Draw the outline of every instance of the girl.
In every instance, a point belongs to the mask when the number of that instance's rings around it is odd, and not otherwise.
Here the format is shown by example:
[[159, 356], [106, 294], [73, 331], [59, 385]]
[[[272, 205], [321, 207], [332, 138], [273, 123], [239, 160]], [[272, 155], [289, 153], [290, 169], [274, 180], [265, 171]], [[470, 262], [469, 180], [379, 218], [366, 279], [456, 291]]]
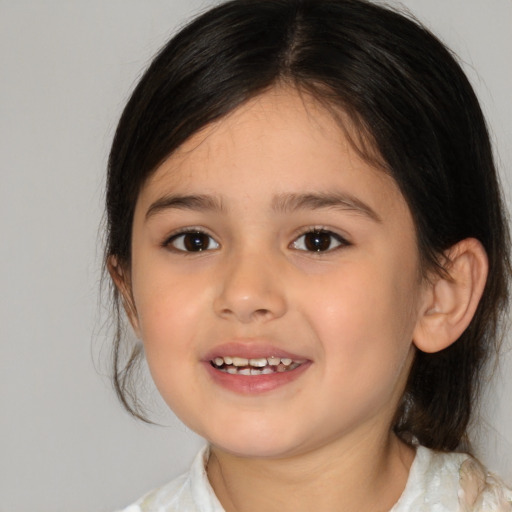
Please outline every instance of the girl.
[[[208, 441], [189, 473], [142, 498], [125, 511], [418, 511], [512, 511], [512, 492], [470, 456], [467, 429], [485, 361], [498, 345], [500, 316], [507, 302], [509, 240], [489, 139], [478, 101], [458, 64], [438, 40], [418, 24], [394, 12], [362, 0], [233, 0], [210, 10], [182, 30], [160, 52], [137, 86], [120, 120], [110, 156], [107, 192], [108, 238], [105, 261], [115, 285], [115, 305], [121, 301], [144, 351], [154, 382], [165, 401], [185, 423]], [[120, 322], [113, 355], [115, 388], [126, 409], [143, 418], [129, 382], [141, 351], [138, 347], [123, 361]]]

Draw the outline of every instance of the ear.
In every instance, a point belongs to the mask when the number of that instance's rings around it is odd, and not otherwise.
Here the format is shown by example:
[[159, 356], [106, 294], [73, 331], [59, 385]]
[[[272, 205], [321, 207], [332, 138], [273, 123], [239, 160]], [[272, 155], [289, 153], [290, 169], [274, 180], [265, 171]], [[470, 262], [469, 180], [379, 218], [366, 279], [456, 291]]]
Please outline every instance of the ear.
[[133, 297], [129, 274], [119, 262], [116, 256], [110, 256], [107, 261], [107, 268], [112, 279], [117, 289], [121, 296], [124, 309], [137, 337], [140, 338], [140, 330], [138, 317]]
[[486, 251], [477, 239], [469, 238], [459, 242], [449, 249], [446, 254], [445, 276], [436, 275], [426, 286], [419, 318], [413, 336], [414, 343], [420, 351], [431, 353], [440, 351], [452, 344], [460, 337], [473, 318], [485, 286], [488, 270], [488, 261]]

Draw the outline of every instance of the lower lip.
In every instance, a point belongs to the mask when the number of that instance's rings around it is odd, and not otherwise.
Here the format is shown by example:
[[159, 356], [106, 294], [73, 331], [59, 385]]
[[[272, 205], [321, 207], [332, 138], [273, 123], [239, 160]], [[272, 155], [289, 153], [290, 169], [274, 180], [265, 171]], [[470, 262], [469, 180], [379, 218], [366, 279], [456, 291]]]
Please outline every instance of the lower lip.
[[216, 383], [224, 388], [239, 394], [254, 395], [271, 391], [286, 385], [294, 381], [302, 375], [309, 367], [311, 362], [307, 361], [293, 370], [268, 374], [254, 375], [249, 375], [231, 374], [215, 369], [209, 362], [204, 362], [206, 370], [210, 376]]

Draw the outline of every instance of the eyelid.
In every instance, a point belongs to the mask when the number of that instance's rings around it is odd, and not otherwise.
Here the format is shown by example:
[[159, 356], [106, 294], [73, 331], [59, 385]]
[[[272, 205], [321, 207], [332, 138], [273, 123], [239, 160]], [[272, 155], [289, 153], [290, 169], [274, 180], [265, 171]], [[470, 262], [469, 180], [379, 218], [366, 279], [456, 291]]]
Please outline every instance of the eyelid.
[[[331, 228], [323, 226], [309, 226], [302, 229], [295, 234], [293, 241], [289, 245], [289, 247], [298, 251], [305, 252], [313, 254], [324, 254], [338, 250], [353, 245], [347, 238]], [[338, 242], [339, 244], [332, 248], [327, 249], [323, 251], [310, 251], [303, 249], [299, 249], [293, 246], [300, 238], [306, 235], [313, 233], [317, 233], [326, 234], [330, 236]]]
[[[187, 227], [181, 228], [175, 230], [170, 234], [165, 237], [161, 244], [162, 247], [169, 250], [177, 253], [188, 254], [202, 253], [206, 252], [220, 248], [220, 244], [214, 236], [205, 229], [201, 227], [195, 226], [191, 226]], [[181, 236], [187, 235], [188, 234], [200, 234], [204, 235], [208, 237], [215, 242], [216, 246], [214, 249], [208, 249], [200, 251], [188, 251], [174, 247], [171, 243]]]
[[[353, 245], [346, 237], [335, 230], [325, 226], [314, 225], [301, 228], [293, 235], [293, 239], [287, 247], [298, 251], [316, 254], [327, 253], [332, 252], [338, 249]], [[219, 249], [220, 245], [215, 236], [203, 227], [195, 226], [186, 226], [188, 227], [178, 228], [166, 236], [160, 245], [164, 248], [174, 252], [187, 254], [208, 252]], [[325, 234], [331, 237], [339, 243], [336, 246], [322, 251], [309, 251], [306, 249], [299, 249], [295, 247], [296, 241], [305, 235], [315, 233]], [[210, 238], [217, 246], [213, 248], [209, 248], [199, 251], [189, 251], [172, 246], [172, 242], [181, 236], [189, 234], [197, 234], [195, 233], [204, 235]]]

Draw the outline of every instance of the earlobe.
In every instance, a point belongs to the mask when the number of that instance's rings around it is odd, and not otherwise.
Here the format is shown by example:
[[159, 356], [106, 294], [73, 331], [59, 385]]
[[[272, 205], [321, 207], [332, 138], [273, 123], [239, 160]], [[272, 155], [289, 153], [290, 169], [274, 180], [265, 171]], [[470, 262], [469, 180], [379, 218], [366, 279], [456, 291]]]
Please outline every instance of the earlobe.
[[124, 309], [137, 337], [140, 338], [140, 332], [137, 312], [133, 298], [129, 277], [124, 269], [115, 256], [110, 256], [107, 261], [107, 268], [112, 279], [117, 289], [121, 296]]
[[428, 353], [437, 352], [446, 348], [457, 340], [468, 326], [474, 315], [484, 290], [488, 271], [488, 261], [486, 251], [477, 239], [469, 238], [459, 242], [449, 249], [446, 254], [446, 275], [435, 275], [428, 284], [424, 294], [422, 307], [414, 333], [413, 340], [417, 348]]

